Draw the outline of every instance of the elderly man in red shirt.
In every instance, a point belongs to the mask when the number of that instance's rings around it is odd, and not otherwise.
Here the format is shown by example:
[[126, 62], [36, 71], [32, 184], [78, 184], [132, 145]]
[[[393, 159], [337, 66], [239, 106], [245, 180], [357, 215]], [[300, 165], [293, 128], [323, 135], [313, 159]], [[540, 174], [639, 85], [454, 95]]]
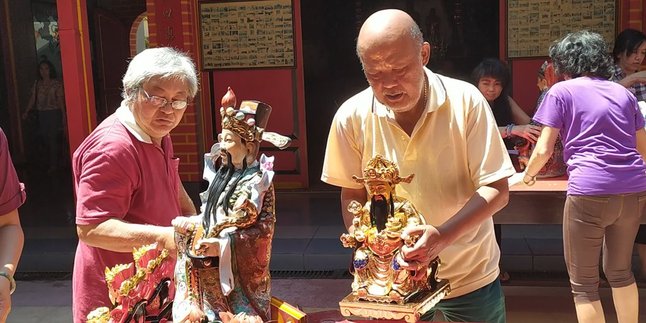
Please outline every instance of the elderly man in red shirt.
[[110, 306], [104, 274], [104, 268], [131, 262], [133, 248], [155, 243], [175, 254], [174, 233], [170, 220], [180, 215], [191, 215], [196, 213], [195, 207], [185, 191], [179, 178], [178, 169], [179, 160], [174, 157], [172, 144], [169, 132], [177, 126], [199, 88], [194, 64], [188, 56], [171, 48], [154, 48], [145, 50], [133, 58], [123, 78], [123, 100], [116, 112], [104, 120], [77, 149], [73, 157], [74, 180], [77, 198], [76, 221], [79, 240], [75, 258], [73, 278], [73, 312], [74, 322], [85, 322], [87, 314], [97, 307]]

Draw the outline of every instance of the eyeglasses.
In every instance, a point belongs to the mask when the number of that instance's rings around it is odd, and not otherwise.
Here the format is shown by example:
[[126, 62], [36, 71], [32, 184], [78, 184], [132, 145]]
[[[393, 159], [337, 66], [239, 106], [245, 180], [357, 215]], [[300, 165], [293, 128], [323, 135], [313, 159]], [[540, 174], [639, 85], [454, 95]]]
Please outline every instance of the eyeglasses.
[[184, 109], [188, 105], [188, 101], [184, 100], [177, 100], [169, 101], [165, 98], [148, 94], [145, 90], [142, 89], [142, 91], [146, 97], [146, 100], [156, 107], [159, 108], [165, 107], [167, 104], [171, 104], [170, 105], [173, 109], [178, 110]]

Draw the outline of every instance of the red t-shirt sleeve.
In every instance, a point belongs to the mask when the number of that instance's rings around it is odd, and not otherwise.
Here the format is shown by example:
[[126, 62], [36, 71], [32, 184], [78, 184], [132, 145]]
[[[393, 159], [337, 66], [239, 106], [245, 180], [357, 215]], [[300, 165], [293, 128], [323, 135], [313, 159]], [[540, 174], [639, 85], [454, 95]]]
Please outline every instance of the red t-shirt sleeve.
[[0, 130], [0, 216], [7, 214], [21, 206], [24, 202], [26, 196], [23, 184], [19, 182], [15, 169], [12, 163], [11, 157], [9, 152], [7, 139], [1, 128]]
[[80, 225], [97, 224], [111, 218], [124, 219], [129, 209], [132, 197], [138, 184], [136, 168], [138, 164], [135, 155], [126, 149], [115, 148], [95, 149], [86, 151], [83, 157], [82, 168], [79, 175], [77, 189], [76, 224]]

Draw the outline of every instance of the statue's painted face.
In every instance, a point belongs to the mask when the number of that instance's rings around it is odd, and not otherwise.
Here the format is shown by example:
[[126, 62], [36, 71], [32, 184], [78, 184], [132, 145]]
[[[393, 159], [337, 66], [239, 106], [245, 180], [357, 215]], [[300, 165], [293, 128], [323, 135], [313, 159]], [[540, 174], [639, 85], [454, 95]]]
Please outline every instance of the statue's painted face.
[[218, 136], [219, 141], [221, 149], [227, 151], [231, 156], [231, 161], [235, 168], [241, 168], [244, 160], [249, 153], [248, 145], [243, 142], [240, 136], [233, 132], [227, 129], [223, 129], [221, 133]]
[[370, 180], [365, 183], [365, 185], [370, 197], [371, 196], [378, 196], [389, 197], [394, 188], [389, 182], [376, 180]]

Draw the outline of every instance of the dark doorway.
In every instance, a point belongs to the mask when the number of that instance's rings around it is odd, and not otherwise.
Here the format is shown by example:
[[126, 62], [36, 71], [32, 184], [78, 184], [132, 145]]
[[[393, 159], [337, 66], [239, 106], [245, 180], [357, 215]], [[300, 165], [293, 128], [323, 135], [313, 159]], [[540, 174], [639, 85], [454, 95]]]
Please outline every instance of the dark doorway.
[[88, 2], [88, 22], [93, 51], [93, 73], [95, 89], [97, 123], [101, 121], [111, 114], [119, 107], [121, 100], [121, 79], [127, 68], [128, 61], [131, 57], [131, 31], [137, 17], [146, 11], [146, 5], [145, 0], [94, 0]]
[[367, 86], [359, 61], [355, 53], [355, 42], [360, 26], [368, 16], [378, 10], [388, 8], [397, 8], [406, 11], [415, 19], [433, 48], [432, 58], [428, 66], [434, 72], [469, 81], [469, 73], [484, 57], [499, 57], [499, 0], [363, 0], [331, 0], [327, 1], [302, 1], [302, 21], [305, 75], [305, 86], [310, 184], [313, 189], [330, 189], [320, 181], [320, 177], [328, 131], [335, 112], [344, 101]]
[[[3, 25], [0, 58], [11, 63], [2, 64], [0, 68], [0, 122], [11, 144], [12, 157], [20, 179], [26, 185], [27, 201], [20, 209], [23, 227], [73, 227], [75, 214], [70, 151], [66, 132], [67, 126], [64, 121], [56, 123], [56, 128], [46, 121], [50, 119], [63, 119], [65, 108], [59, 116], [46, 119], [40, 110], [51, 110], [54, 103], [60, 105], [57, 100], [63, 88], [44, 81], [39, 69], [45, 60], [49, 71], [56, 71], [47, 77], [63, 85], [60, 42], [59, 44], [57, 0], [10, 1], [7, 6], [0, 8], [0, 17], [11, 16], [10, 25]], [[133, 23], [138, 16], [146, 10], [145, 0], [91, 0], [86, 2], [90, 35], [94, 82], [96, 96], [97, 118], [100, 122], [120, 105], [121, 78], [130, 55], [130, 36]], [[30, 113], [25, 113], [31, 105]], [[38, 102], [45, 102], [47, 107]]]
[[[4, 8], [11, 24], [6, 26], [7, 37], [3, 41], [3, 55], [10, 64], [5, 66], [6, 88], [9, 98], [7, 102], [8, 114], [1, 115], [10, 130], [9, 140], [13, 144], [11, 148], [12, 158], [20, 180], [25, 184], [28, 199], [19, 210], [22, 224], [24, 228], [63, 226], [69, 226], [69, 218], [73, 215], [71, 173], [65, 117], [66, 110], [63, 86], [64, 78], [62, 71], [57, 4], [55, 0], [33, 0], [24, 2], [9, 2]], [[31, 245], [27, 242], [26, 249]]]

